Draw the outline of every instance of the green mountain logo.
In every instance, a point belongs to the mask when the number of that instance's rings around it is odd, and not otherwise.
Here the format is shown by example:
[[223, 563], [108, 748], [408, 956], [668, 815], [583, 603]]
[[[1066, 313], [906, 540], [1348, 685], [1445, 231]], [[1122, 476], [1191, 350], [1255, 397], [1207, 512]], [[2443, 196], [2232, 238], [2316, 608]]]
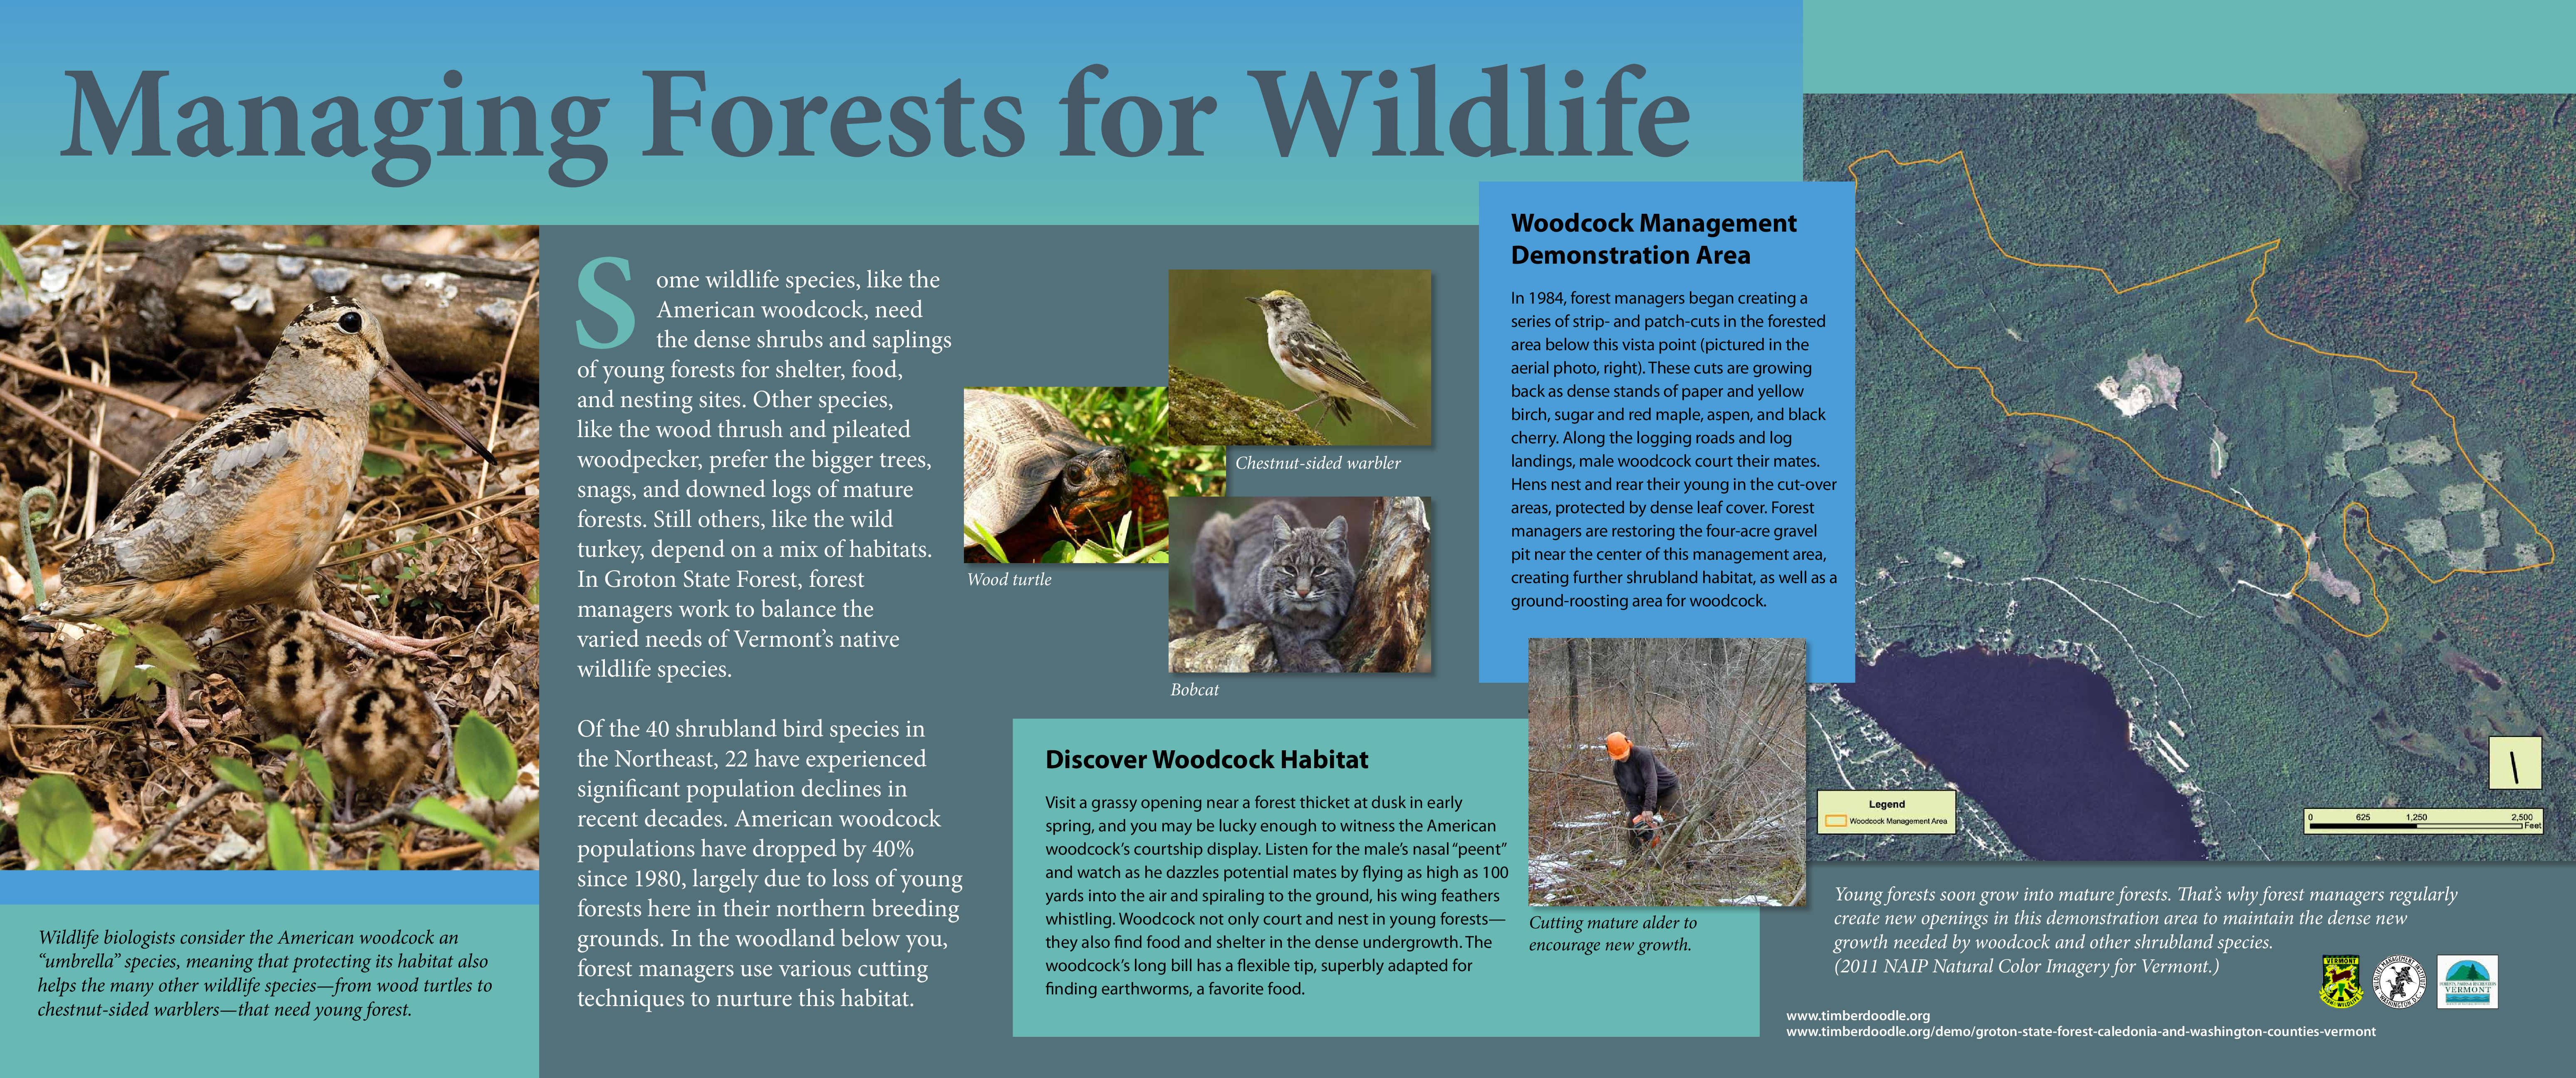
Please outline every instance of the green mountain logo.
[[2446, 980], [2465, 981], [2485, 981], [2490, 979], [2486, 972], [2480, 964], [2470, 961], [2464, 961], [2455, 964], [2446, 976]]

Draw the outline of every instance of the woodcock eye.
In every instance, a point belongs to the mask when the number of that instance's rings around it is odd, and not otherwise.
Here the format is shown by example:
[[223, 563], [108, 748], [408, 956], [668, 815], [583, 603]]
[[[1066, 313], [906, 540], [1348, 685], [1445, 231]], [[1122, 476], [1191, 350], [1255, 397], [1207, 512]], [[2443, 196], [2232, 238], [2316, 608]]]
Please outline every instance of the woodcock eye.
[[338, 326], [345, 332], [354, 334], [360, 331], [363, 321], [361, 314], [354, 311], [343, 314], [337, 321]]

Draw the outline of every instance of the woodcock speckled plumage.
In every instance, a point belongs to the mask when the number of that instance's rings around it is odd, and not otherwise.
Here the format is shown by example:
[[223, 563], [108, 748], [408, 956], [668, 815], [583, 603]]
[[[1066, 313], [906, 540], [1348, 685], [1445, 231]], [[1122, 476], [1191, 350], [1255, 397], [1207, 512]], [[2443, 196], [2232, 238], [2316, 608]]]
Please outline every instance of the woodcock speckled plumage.
[[17, 733], [14, 728], [69, 725], [79, 715], [64, 687], [72, 682], [58, 647], [46, 634], [26, 632], [14, 623], [22, 607], [14, 598], [0, 592], [0, 761], [22, 759], [23, 741], [40, 740], [47, 735]]
[[319, 741], [334, 773], [353, 802], [358, 786], [385, 789], [390, 808], [427, 758], [429, 747], [439, 736], [441, 725], [410, 660], [387, 655], [371, 661], [354, 674], [336, 679], [320, 720]]
[[[334, 296], [310, 304], [291, 322], [262, 372], [161, 451], [98, 530], [73, 551], [61, 569], [59, 587], [30, 620], [91, 620], [102, 617], [165, 625], [193, 638], [224, 611], [265, 602], [283, 602], [306, 611], [333, 632], [376, 651], [421, 655], [435, 642], [385, 635], [332, 616], [321, 609], [314, 574], [332, 547], [365, 454], [373, 382], [381, 378], [488, 461], [493, 455], [468, 429], [435, 402], [391, 359], [378, 318], [354, 302]], [[164, 718], [189, 742], [179, 694], [172, 693]]]
[[288, 610], [263, 631], [256, 664], [249, 672], [250, 681], [244, 690], [246, 710], [262, 737], [289, 735], [309, 741], [340, 678], [339, 655], [318, 621], [304, 610]]
[[[0, 625], [0, 727], [27, 725], [61, 725], [78, 715], [63, 687], [69, 680], [66, 663], [54, 644], [42, 634], [25, 632], [15, 625]], [[0, 609], [15, 610], [19, 604], [0, 596]]]

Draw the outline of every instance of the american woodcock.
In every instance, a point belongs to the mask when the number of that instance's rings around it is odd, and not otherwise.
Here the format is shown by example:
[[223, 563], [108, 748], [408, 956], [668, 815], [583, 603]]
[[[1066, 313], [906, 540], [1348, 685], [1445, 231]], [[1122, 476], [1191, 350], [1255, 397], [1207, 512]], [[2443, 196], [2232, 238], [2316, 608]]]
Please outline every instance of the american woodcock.
[[[18, 735], [12, 728], [68, 725], [79, 713], [63, 687], [71, 682], [63, 656], [46, 634], [26, 633], [13, 624], [0, 624], [0, 760], [18, 759], [23, 751], [20, 739], [40, 740], [43, 735]], [[12, 615], [19, 613], [19, 603], [0, 593], [0, 610]]]
[[440, 724], [409, 660], [387, 655], [371, 661], [355, 674], [336, 680], [320, 720], [319, 737], [323, 751], [351, 803], [359, 786], [385, 789], [390, 808], [426, 760], [430, 745], [437, 739]]
[[[391, 359], [378, 318], [349, 299], [334, 296], [310, 304], [291, 322], [262, 372], [165, 448], [140, 475], [107, 520], [66, 559], [57, 589], [29, 620], [91, 620], [102, 617], [161, 624], [193, 638], [222, 612], [264, 602], [283, 602], [305, 611], [334, 633], [377, 651], [424, 655], [434, 642], [378, 633], [323, 612], [314, 576], [340, 528], [367, 444], [371, 384], [381, 378], [488, 461], [493, 455], [463, 424], [436, 403]], [[164, 718], [190, 743], [179, 693], [171, 693]]]
[[288, 610], [264, 630], [245, 696], [249, 714], [262, 736], [290, 735], [309, 741], [340, 678], [339, 655], [318, 621], [304, 610]]

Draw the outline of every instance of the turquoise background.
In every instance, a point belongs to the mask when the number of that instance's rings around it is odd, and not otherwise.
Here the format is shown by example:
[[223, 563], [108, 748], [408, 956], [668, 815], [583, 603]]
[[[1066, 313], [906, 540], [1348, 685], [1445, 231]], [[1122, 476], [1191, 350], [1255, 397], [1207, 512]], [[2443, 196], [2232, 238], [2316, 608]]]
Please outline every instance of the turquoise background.
[[[13, 220], [352, 221], [510, 219], [555, 224], [659, 223], [1472, 224], [1477, 180], [1789, 178], [1798, 160], [1798, 5], [1632, 3], [1608, 17], [1525, 0], [1450, 9], [1333, 1], [1279, 5], [1127, 4], [1113, 8], [1022, 3], [981, 4], [966, 18], [948, 9], [796, 2], [715, 7], [651, 0], [608, 7], [525, 4], [490, 9], [341, 6], [316, 15], [155, 17], [148, 3], [103, 25], [96, 9], [72, 4], [13, 7], [10, 40], [49, 43], [41, 63], [22, 64], [0, 104], [0, 215]], [[540, 147], [554, 140], [547, 113], [565, 95], [610, 98], [597, 142], [611, 152], [606, 176], [585, 188], [563, 189], [545, 177], [554, 157], [435, 157], [422, 183], [389, 190], [368, 175], [378, 157], [179, 157], [177, 108], [202, 93], [226, 103], [232, 142], [240, 144], [240, 98], [292, 96], [309, 142], [312, 105], [335, 94], [356, 99], [370, 144], [375, 103], [388, 97], [465, 98], [470, 149], [479, 147], [481, 97], [525, 95], [538, 105]], [[781, 157], [783, 117], [765, 154], [737, 159], [716, 150], [710, 127], [675, 120], [676, 157], [640, 157], [650, 141], [651, 89], [641, 70], [705, 69], [702, 116], [737, 94], [776, 104], [787, 97], [938, 98], [950, 80], [964, 80], [966, 141], [976, 143], [987, 98], [1016, 95], [1028, 143], [1011, 158], [838, 154], [819, 116], [807, 128], [812, 157]], [[1628, 80], [1630, 148], [1636, 112], [1662, 94], [1690, 103], [1691, 121], [1661, 130], [1692, 142], [1679, 156], [1468, 158], [1448, 145], [1449, 111], [1484, 88], [1486, 66], [1550, 67], [1550, 99], [1572, 95], [1556, 77], [1567, 67], [1583, 69], [1590, 102], [1617, 68], [1633, 62], [1649, 75]], [[88, 69], [120, 110], [139, 70], [169, 69], [161, 97], [168, 157], [65, 157], [74, 83], [63, 70]], [[1285, 70], [1284, 92], [1315, 70], [1337, 88], [1343, 69], [1399, 72], [1395, 89], [1364, 81], [1339, 158], [1323, 157], [1309, 122], [1293, 157], [1279, 158], [1252, 70]], [[1398, 95], [1403, 147], [1414, 146], [1413, 67], [1437, 63], [1442, 157], [1374, 156], [1377, 96]], [[1140, 95], [1167, 114], [1162, 146], [1147, 156], [1123, 159], [1102, 149], [1097, 123], [1112, 101]], [[1092, 157], [1066, 157], [1063, 98], [1073, 73], [1096, 62], [1111, 73], [1088, 81]], [[1200, 157], [1164, 157], [1174, 140], [1171, 99], [1215, 96], [1219, 110], [1198, 118]], [[1522, 139], [1523, 100], [1513, 101], [1514, 145]], [[1600, 146], [1599, 106], [1591, 105], [1590, 144]], [[453, 67], [465, 80], [452, 91], [440, 79]]]
[[[1636, 1024], [1593, 1020], [1612, 1011], [1629, 1014], [1661, 1036], [1752, 1036], [1759, 1032], [1759, 913], [1751, 908], [1640, 910], [1527, 906], [1526, 745], [1525, 719], [1147, 720], [1020, 720], [1013, 723], [1011, 993], [1014, 1036], [1602, 1036], [1635, 1033]], [[1122, 817], [1046, 806], [1045, 797], [1249, 796], [1464, 796], [1464, 811], [1439, 818], [1492, 820], [1498, 829], [1485, 834], [1419, 833], [1401, 838], [1410, 843], [1502, 841], [1511, 875], [1472, 886], [1503, 891], [1501, 905], [1381, 906], [1137, 904], [1130, 911], [1492, 912], [1505, 922], [1478, 930], [1444, 927], [1392, 929], [1397, 936], [1475, 933], [1495, 941], [1493, 948], [1413, 952], [1414, 958], [1471, 960], [1469, 971], [1379, 975], [1047, 973], [1045, 961], [1091, 957], [1405, 958], [1403, 951], [1048, 950], [1047, 934], [1283, 934], [1287, 928], [1132, 927], [1108, 929], [1049, 927], [1043, 918], [1054, 911], [1119, 912], [1108, 903], [1044, 904], [1048, 889], [1251, 887], [1254, 882], [1046, 880], [1047, 867], [1199, 863], [1183, 858], [1048, 857], [1047, 843], [1127, 841], [1121, 833], [1048, 836], [1047, 819]], [[1045, 770], [1045, 753], [1050, 748], [1087, 753], [1254, 752], [1290, 748], [1370, 753], [1366, 771]], [[1692, 951], [1650, 954], [1529, 952], [1531, 939], [1578, 939], [1571, 930], [1530, 928], [1530, 917], [1642, 917], [1657, 911], [1697, 920], [1691, 930], [1587, 932], [1580, 939], [1689, 940]], [[1105, 982], [1305, 981], [1304, 996], [1048, 996], [1042, 987], [1050, 978]], [[1210, 811], [1223, 819], [1334, 819], [1435, 815], [1362, 810]], [[1186, 841], [1328, 841], [1335, 836], [1319, 832], [1310, 837], [1193, 833]], [[1375, 863], [1484, 865], [1494, 859], [1402, 858]], [[1367, 937], [1390, 929], [1334, 927], [1300, 931]], [[1291, 865], [1353, 864], [1371, 859], [1299, 857]], [[1131, 821], [1186, 818], [1178, 813], [1123, 813]], [[1273, 889], [1318, 887], [1317, 882], [1259, 881]], [[1348, 837], [1356, 844], [1390, 841], [1387, 834]], [[1223, 864], [1268, 865], [1277, 860], [1230, 858]], [[1407, 882], [1370, 885], [1401, 890], [1422, 885]]]
[[[210, 1076], [316, 1073], [346, 1065], [372, 1075], [526, 1074], [538, 1069], [537, 911], [533, 905], [152, 905], [30, 904], [6, 906], [8, 925], [0, 940], [0, 1024], [10, 1031], [10, 1073], [34, 1075], [180, 1073]], [[467, 995], [395, 994], [358, 998], [413, 1005], [412, 1017], [355, 1021], [345, 1018], [211, 1016], [199, 1018], [38, 1018], [35, 1009], [48, 997], [71, 1003], [123, 1000], [104, 993], [57, 997], [35, 991], [39, 977], [212, 980], [231, 971], [45, 970], [37, 953], [168, 953], [179, 957], [258, 953], [271, 948], [131, 947], [64, 948], [39, 943], [38, 930], [69, 928], [192, 931], [215, 929], [371, 932], [398, 930], [456, 933], [463, 939], [451, 948], [293, 947], [304, 953], [469, 952], [491, 963], [477, 970], [251, 971], [255, 980], [286, 976], [361, 979], [459, 978], [494, 982], [493, 992]], [[230, 1007], [243, 997], [200, 992], [147, 998], [163, 1003], [190, 1000]], [[259, 996], [259, 1003], [329, 1002], [328, 996]], [[122, 877], [189, 875], [184, 873], [118, 874]]]

